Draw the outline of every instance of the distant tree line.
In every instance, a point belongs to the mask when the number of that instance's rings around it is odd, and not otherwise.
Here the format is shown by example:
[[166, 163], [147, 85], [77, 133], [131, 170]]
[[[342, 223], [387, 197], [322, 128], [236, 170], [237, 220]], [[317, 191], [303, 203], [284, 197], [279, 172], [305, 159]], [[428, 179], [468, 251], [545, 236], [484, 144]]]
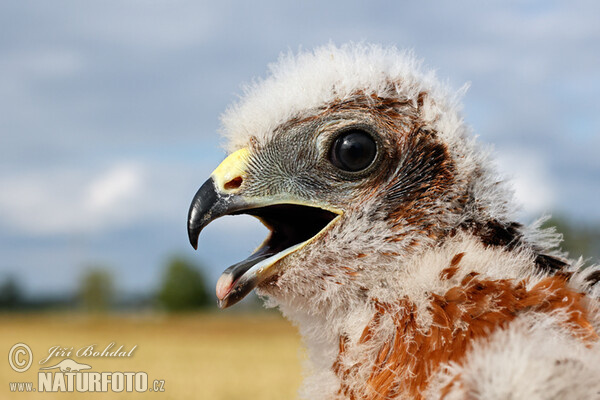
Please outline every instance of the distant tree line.
[[184, 258], [180, 257], [173, 257], [169, 262], [166, 267], [160, 288], [157, 295], [158, 304], [165, 309], [172, 312], [186, 311], [203, 308], [213, 304], [208, 293], [206, 282], [200, 268]]
[[216, 304], [209, 294], [202, 266], [179, 256], [172, 256], [165, 264], [160, 286], [156, 291], [145, 295], [121, 297], [115, 287], [115, 281], [111, 270], [101, 265], [86, 266], [85, 272], [80, 281], [78, 291], [74, 294], [30, 299], [25, 296], [21, 287], [16, 279], [11, 276], [0, 282], [0, 311], [17, 311], [59, 309], [81, 310], [94, 313], [100, 313], [116, 309], [157, 309], [173, 312], [191, 311], [207, 308]]
[[[213, 304], [207, 290], [207, 285], [202, 271], [202, 267], [181, 256], [173, 256], [166, 263], [159, 289], [145, 300], [147, 308], [157, 308], [171, 312], [191, 311], [205, 308]], [[80, 305], [87, 311], [94, 312], [101, 312], [118, 307], [114, 303], [115, 295], [114, 280], [108, 270], [100, 268], [90, 268], [82, 280], [79, 296]]]

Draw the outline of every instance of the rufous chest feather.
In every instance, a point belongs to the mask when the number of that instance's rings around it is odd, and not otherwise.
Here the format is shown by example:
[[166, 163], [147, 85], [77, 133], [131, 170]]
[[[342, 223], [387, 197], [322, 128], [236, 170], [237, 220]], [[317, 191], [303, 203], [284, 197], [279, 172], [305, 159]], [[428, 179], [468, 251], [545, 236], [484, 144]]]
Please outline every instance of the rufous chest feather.
[[[417, 308], [408, 298], [399, 299], [396, 303], [386, 303], [373, 299], [375, 312], [359, 338], [353, 340], [342, 334], [339, 339], [339, 354], [332, 367], [341, 383], [337, 394], [339, 398], [372, 400], [401, 398], [422, 399], [430, 379], [441, 366], [451, 362], [460, 363], [476, 340], [484, 339], [498, 329], [504, 328], [520, 315], [527, 313], [552, 313], [558, 311], [565, 311], [565, 325], [572, 331], [572, 335], [584, 341], [597, 340], [598, 334], [591, 325], [582, 300], [584, 295], [567, 287], [568, 275], [564, 274], [546, 277], [531, 286], [525, 280], [515, 281], [506, 279], [494, 280], [484, 279], [476, 271], [466, 275], [457, 286], [452, 287], [443, 294], [432, 294], [426, 311], [430, 314], [431, 323], [426, 328], [418, 323]], [[450, 268], [442, 271], [441, 279], [451, 279], [456, 271]], [[365, 349], [363, 358], [357, 357], [352, 347]], [[378, 341], [383, 333], [386, 339]]]

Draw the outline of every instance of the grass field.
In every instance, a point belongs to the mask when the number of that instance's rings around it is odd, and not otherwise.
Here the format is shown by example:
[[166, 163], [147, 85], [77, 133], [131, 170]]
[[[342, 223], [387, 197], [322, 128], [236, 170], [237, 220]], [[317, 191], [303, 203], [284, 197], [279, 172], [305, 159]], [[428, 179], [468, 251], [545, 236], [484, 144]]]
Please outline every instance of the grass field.
[[[208, 314], [171, 315], [140, 315], [95, 316], [72, 314], [0, 315], [0, 347], [4, 355], [0, 370], [0, 399], [73, 399], [152, 398], [184, 400], [189, 399], [296, 399], [301, 376], [300, 366], [302, 355], [298, 336], [294, 328], [277, 314]], [[147, 392], [143, 393], [11, 393], [8, 382], [33, 382], [36, 388], [39, 367], [54, 365], [66, 357], [57, 357], [40, 366], [38, 362], [47, 356], [51, 346], [62, 346], [77, 349], [94, 344], [102, 351], [111, 341], [127, 350], [137, 344], [131, 358], [71, 357], [77, 362], [92, 365], [91, 371], [147, 371], [150, 388], [154, 379], [165, 380], [164, 393]], [[30, 369], [22, 373], [15, 372], [9, 365], [7, 356], [12, 346], [20, 342], [27, 344], [33, 352], [33, 362]]]

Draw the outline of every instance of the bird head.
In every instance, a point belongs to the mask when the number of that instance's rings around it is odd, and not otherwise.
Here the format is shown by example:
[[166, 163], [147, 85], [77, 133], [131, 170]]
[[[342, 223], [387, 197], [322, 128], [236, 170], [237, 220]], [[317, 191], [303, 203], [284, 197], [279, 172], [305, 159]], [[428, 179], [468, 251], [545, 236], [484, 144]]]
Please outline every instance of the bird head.
[[485, 155], [471, 139], [459, 113], [457, 98], [436, 81], [432, 73], [423, 73], [412, 55], [394, 49], [360, 44], [340, 46], [328, 45], [309, 52], [282, 56], [267, 78], [246, 89], [246, 95], [222, 117], [230, 155], [218, 166], [193, 199], [188, 216], [188, 231], [191, 244], [196, 247], [200, 232], [209, 222], [223, 215], [249, 214], [258, 218], [271, 232], [259, 248], [246, 259], [228, 268], [218, 280], [216, 291], [221, 308], [234, 304], [255, 288], [278, 300], [297, 298], [312, 304], [342, 303], [365, 296], [367, 290], [385, 290], [392, 276], [389, 270], [401, 269], [404, 261], [444, 241], [466, 220], [488, 220], [491, 213], [503, 214], [508, 197], [483, 162]]

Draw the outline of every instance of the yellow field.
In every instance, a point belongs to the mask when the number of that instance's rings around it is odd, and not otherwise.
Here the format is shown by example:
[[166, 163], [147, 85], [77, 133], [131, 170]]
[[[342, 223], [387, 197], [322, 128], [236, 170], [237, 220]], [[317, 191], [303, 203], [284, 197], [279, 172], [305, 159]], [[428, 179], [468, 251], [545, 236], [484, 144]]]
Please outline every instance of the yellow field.
[[[0, 315], [0, 348], [3, 355], [0, 370], [0, 399], [102, 399], [123, 398], [148, 399], [152, 398], [184, 400], [189, 399], [295, 399], [301, 378], [300, 364], [301, 354], [298, 335], [292, 326], [276, 314], [242, 315], [229, 313], [225, 314], [195, 314], [175, 316], [158, 315], [94, 316], [66, 314]], [[94, 344], [100, 351], [112, 342], [128, 350], [137, 345], [131, 358], [69, 357], [78, 362], [92, 365], [91, 371], [147, 371], [150, 388], [154, 379], [164, 379], [164, 393], [147, 392], [143, 393], [11, 393], [8, 382], [33, 382], [36, 388], [40, 360], [46, 357], [51, 346], [62, 346], [77, 349]], [[12, 346], [20, 342], [27, 344], [33, 352], [33, 362], [30, 369], [18, 374], [10, 367], [7, 356]], [[52, 366], [66, 357], [55, 357], [42, 366]]]

